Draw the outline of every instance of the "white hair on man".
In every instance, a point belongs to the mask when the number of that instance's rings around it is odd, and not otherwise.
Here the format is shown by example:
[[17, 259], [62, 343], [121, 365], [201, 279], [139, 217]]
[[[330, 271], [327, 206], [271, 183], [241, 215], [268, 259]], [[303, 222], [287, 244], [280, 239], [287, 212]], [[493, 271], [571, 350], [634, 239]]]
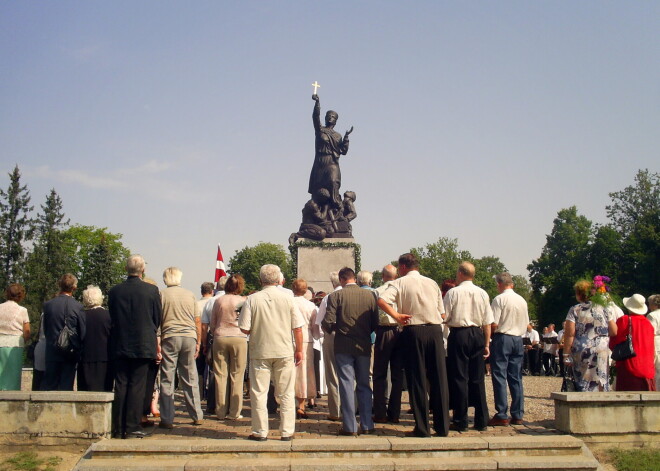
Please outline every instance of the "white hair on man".
[[229, 277], [226, 275], [221, 277], [220, 277], [217, 283], [217, 289], [220, 290], [224, 290], [226, 283]]
[[336, 288], [341, 285], [340, 284], [338, 272], [334, 271], [330, 273], [330, 280], [332, 284], [333, 288]]
[[88, 285], [88, 287], [83, 291], [82, 296], [83, 305], [85, 309], [90, 309], [101, 306], [103, 302], [103, 295], [100, 288], [94, 285]]
[[125, 267], [128, 275], [131, 276], [140, 276], [144, 273], [145, 269], [145, 262], [142, 256], [138, 254], [133, 254], [127, 258]]
[[266, 264], [261, 267], [259, 275], [262, 285], [275, 285], [279, 284], [282, 274], [280, 268], [276, 265], [270, 264]]
[[358, 285], [363, 286], [371, 286], [373, 280], [373, 276], [371, 272], [367, 271], [360, 271], [357, 275], [357, 281]]
[[163, 275], [163, 280], [166, 286], [170, 287], [173, 286], [180, 286], [182, 277], [182, 272], [179, 268], [175, 267], [169, 267], [164, 270]]

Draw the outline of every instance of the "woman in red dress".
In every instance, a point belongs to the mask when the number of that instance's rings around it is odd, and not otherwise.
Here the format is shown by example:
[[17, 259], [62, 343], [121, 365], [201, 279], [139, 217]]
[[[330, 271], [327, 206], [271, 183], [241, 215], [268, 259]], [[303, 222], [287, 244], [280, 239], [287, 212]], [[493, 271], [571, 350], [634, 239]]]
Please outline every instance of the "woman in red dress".
[[623, 299], [623, 303], [630, 315], [625, 315], [617, 320], [617, 335], [610, 338], [610, 348], [625, 341], [628, 333], [629, 322], [632, 322], [632, 342], [636, 356], [628, 359], [616, 362], [617, 372], [616, 391], [656, 391], [654, 358], [655, 354], [654, 341], [654, 329], [651, 323], [644, 315], [648, 310], [643, 296], [635, 293], [632, 297]]

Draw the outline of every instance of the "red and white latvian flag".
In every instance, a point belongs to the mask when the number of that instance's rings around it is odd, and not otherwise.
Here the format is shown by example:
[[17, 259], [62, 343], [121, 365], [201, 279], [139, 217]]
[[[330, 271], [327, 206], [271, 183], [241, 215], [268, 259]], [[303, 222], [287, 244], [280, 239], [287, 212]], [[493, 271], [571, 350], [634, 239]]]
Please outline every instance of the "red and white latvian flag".
[[216, 290], [218, 286], [218, 282], [221, 277], [226, 276], [225, 265], [223, 259], [222, 252], [221, 254], [220, 244], [218, 244], [217, 255], [216, 267], [215, 274], [215, 280], [214, 278]]

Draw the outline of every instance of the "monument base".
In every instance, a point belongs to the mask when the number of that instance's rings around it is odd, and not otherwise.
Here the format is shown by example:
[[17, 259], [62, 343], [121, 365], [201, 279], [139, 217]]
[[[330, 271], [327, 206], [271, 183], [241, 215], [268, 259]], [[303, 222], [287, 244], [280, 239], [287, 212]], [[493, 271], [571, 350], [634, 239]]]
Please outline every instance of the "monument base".
[[294, 263], [294, 272], [297, 278], [302, 278], [313, 288], [315, 292], [322, 291], [329, 293], [334, 290], [329, 279], [330, 272], [337, 271], [344, 267], [350, 267], [356, 271], [360, 271], [360, 246], [354, 242], [354, 238], [328, 238], [321, 241], [306, 239], [299, 239], [289, 246]]

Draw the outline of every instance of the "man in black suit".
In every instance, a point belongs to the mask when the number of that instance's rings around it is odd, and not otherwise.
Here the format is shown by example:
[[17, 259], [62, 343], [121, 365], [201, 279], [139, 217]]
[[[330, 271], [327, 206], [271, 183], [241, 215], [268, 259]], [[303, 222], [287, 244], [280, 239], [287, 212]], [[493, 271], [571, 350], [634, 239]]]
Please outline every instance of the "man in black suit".
[[339, 435], [355, 436], [358, 432], [355, 414], [355, 398], [356, 394], [359, 409], [361, 434], [373, 434], [374, 426], [372, 415], [372, 391], [369, 383], [371, 352], [371, 334], [378, 327], [379, 315], [375, 294], [371, 291], [360, 288], [356, 283], [355, 273], [351, 268], [345, 267], [339, 271], [339, 280], [343, 288], [328, 295], [327, 309], [322, 325], [325, 332], [335, 332], [334, 347], [336, 365], [338, 373], [342, 420], [343, 424]]
[[110, 357], [114, 361], [115, 375], [115, 398], [113, 406], [113, 438], [141, 438], [147, 435], [141, 428], [140, 423], [144, 401], [147, 375], [150, 362], [160, 358], [160, 347], [157, 341], [157, 332], [161, 318], [161, 302], [158, 288], [141, 280], [146, 265], [141, 255], [131, 255], [126, 261], [127, 280], [111, 288], [108, 294], [108, 303], [112, 324], [110, 336]]
[[43, 326], [46, 339], [46, 368], [42, 386], [42, 390], [72, 391], [73, 389], [76, 367], [80, 354], [80, 350], [74, 354], [63, 353], [55, 345], [65, 324], [77, 333], [77, 344], [82, 346], [86, 331], [85, 326], [85, 316], [82, 305], [71, 296], [77, 288], [77, 278], [71, 274], [65, 274], [58, 281], [60, 292], [56, 297], [43, 304]]

